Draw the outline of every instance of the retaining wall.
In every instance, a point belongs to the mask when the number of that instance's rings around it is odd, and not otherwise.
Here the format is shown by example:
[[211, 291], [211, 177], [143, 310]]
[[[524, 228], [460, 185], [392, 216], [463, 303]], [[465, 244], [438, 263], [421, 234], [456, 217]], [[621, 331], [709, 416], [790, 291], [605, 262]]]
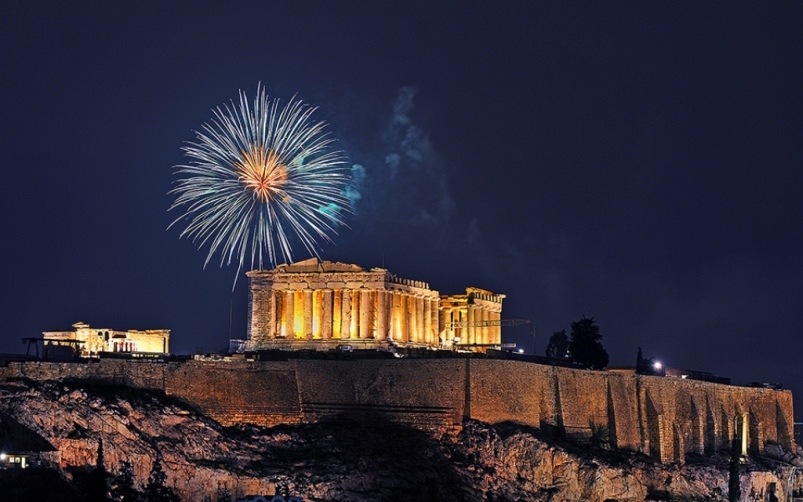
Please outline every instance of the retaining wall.
[[785, 390], [740, 387], [682, 379], [580, 370], [508, 360], [468, 359], [412, 359], [404, 360], [298, 360], [274, 362], [237, 361], [164, 363], [117, 360], [106, 360], [96, 363], [12, 363], [0, 370], [0, 379], [22, 377], [37, 380], [80, 379], [158, 390], [187, 402], [226, 426], [241, 423], [269, 426], [285, 423], [316, 422], [346, 418], [359, 421], [389, 419], [428, 429], [457, 428], [465, 417], [491, 423], [511, 421], [573, 437], [607, 442], [614, 447], [644, 452], [663, 462], [682, 461], [687, 452], [706, 453], [729, 448], [733, 435], [744, 437], [746, 450], [760, 453], [768, 440], [792, 450], [793, 438], [792, 392]]

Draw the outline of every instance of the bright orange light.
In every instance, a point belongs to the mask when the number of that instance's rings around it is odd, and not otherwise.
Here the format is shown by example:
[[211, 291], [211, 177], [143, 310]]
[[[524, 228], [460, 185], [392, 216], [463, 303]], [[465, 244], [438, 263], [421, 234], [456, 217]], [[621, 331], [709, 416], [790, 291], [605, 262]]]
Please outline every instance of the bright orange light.
[[304, 332], [304, 325], [305, 319], [303, 315], [299, 315], [297, 314], [294, 318], [294, 332], [295, 338], [303, 338], [305, 333]]
[[312, 331], [313, 339], [322, 339], [321, 304], [322, 299], [319, 292], [313, 292], [312, 299], [313, 308], [312, 327]]
[[242, 157], [236, 166], [240, 175], [240, 179], [246, 186], [254, 191], [261, 201], [265, 202], [274, 194], [279, 192], [287, 181], [287, 166], [281, 163], [278, 155], [272, 150], [258, 145], [250, 145], [249, 150], [242, 152]]

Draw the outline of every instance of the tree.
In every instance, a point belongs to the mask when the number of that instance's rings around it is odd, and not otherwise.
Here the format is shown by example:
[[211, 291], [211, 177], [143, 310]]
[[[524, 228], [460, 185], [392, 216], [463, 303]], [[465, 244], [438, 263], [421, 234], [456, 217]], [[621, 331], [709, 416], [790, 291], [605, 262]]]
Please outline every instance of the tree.
[[218, 482], [217, 498], [217, 502], [230, 502], [232, 499], [232, 495], [229, 490], [227, 485], [224, 483]]
[[169, 488], [165, 484], [167, 476], [162, 467], [161, 460], [158, 455], [154, 461], [145, 491], [146, 500], [149, 502], [178, 502], [179, 499], [175, 493]]
[[90, 480], [88, 492], [85, 498], [90, 501], [106, 501], [108, 489], [107, 480], [107, 474], [105, 468], [104, 454], [102, 437], [98, 439], [97, 458], [95, 469], [92, 472], [89, 479]]
[[573, 361], [589, 368], [601, 370], [607, 366], [609, 359], [608, 353], [601, 344], [602, 337], [600, 333], [600, 329], [593, 318], [582, 317], [579, 321], [572, 322], [571, 329], [571, 337], [568, 348]]
[[553, 333], [546, 348], [545, 355], [549, 358], [555, 360], [565, 360], [567, 357], [569, 345], [569, 340], [565, 330], [565, 329]]
[[139, 500], [139, 494], [134, 487], [134, 476], [133, 467], [131, 463], [127, 461], [120, 461], [120, 474], [116, 477], [114, 485], [112, 489], [112, 497], [115, 501], [126, 502], [131, 502]]

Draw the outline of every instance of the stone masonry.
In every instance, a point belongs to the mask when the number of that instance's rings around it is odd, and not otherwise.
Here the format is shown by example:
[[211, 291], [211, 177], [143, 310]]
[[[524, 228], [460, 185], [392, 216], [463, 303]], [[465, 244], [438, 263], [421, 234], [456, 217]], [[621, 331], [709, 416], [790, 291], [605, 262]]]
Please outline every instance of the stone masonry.
[[351, 345], [361, 348], [373, 348], [390, 346], [451, 348], [455, 343], [473, 351], [484, 351], [487, 346], [499, 346], [501, 342], [500, 322], [503, 296], [478, 288], [467, 288], [465, 295], [440, 295], [425, 282], [401, 278], [382, 268], [363, 269], [357, 265], [322, 261], [313, 258], [289, 265], [281, 265], [272, 270], [254, 270], [246, 273], [250, 280], [247, 339], [233, 347], [237, 352], [281, 348], [306, 349], [329, 349], [341, 345]]
[[734, 435], [740, 438], [746, 453], [762, 453], [769, 442], [793, 451], [793, 411], [791, 391], [735, 386], [673, 378], [573, 369], [513, 361], [457, 358], [453, 359], [240, 361], [164, 363], [106, 360], [91, 364], [67, 363], [12, 363], [0, 370], [0, 381], [18, 377], [36, 380], [78, 379], [159, 390], [185, 401], [222, 424], [231, 425], [240, 423], [270, 426], [287, 423], [313, 423], [346, 418], [352, 420], [393, 420], [428, 430], [458, 429], [467, 417], [492, 424], [510, 421], [582, 440], [596, 437], [615, 448], [643, 452], [662, 462], [683, 461], [685, 454], [727, 450]]

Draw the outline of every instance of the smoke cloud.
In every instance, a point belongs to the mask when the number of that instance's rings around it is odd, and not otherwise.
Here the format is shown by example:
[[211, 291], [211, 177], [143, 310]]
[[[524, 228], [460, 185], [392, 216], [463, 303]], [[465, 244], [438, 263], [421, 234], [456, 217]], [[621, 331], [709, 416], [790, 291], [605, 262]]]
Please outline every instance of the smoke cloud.
[[[413, 86], [402, 86], [390, 101], [378, 129], [361, 133], [362, 143], [349, 149], [359, 162], [352, 167], [353, 186], [349, 187], [346, 195], [357, 210], [350, 238], [360, 243], [360, 248], [379, 257], [391, 259], [398, 266], [402, 261], [412, 265], [437, 261], [437, 270], [447, 277], [458, 276], [450, 271], [452, 253], [460, 252], [463, 257], [477, 262], [472, 269], [482, 276], [472, 279], [484, 284], [487, 276], [500, 277], [509, 268], [520, 267], [525, 260], [518, 249], [495, 240], [489, 240], [482, 229], [482, 223], [473, 213], [478, 205], [471, 203], [458, 213], [456, 201], [453, 197], [454, 177], [460, 173], [454, 166], [450, 166], [432, 140], [426, 126], [426, 110], [420, 110], [416, 105], [417, 89]], [[383, 242], [373, 242], [374, 236], [382, 234]]]
[[356, 214], [357, 212], [357, 203], [362, 197], [360, 190], [365, 179], [366, 175], [365, 167], [359, 164], [353, 164], [351, 168], [351, 183], [345, 187], [344, 196], [349, 200], [352, 211]]
[[415, 226], [443, 226], [448, 224], [454, 212], [454, 203], [450, 194], [445, 169], [428, 136], [414, 120], [414, 101], [417, 91], [412, 85], [400, 88], [392, 106], [392, 111], [388, 121], [381, 135], [386, 150], [384, 161], [387, 168], [385, 175], [393, 190], [392, 195], [389, 199], [394, 200], [393, 205], [401, 211], [399, 216]]

